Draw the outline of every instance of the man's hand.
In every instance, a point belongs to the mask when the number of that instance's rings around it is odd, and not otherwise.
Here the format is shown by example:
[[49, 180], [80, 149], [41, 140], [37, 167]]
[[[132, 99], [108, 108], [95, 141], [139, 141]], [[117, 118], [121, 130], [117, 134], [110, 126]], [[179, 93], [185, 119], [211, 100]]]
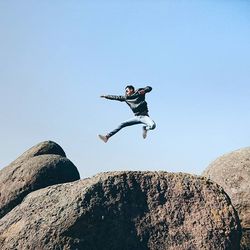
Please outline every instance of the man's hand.
[[145, 94], [145, 91], [143, 90], [141, 90], [137, 92], [140, 94], [143, 95]]

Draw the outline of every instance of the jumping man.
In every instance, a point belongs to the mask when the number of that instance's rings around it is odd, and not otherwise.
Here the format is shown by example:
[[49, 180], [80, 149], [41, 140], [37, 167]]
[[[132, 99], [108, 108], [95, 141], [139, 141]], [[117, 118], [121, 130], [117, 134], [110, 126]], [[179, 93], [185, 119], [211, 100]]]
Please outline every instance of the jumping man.
[[99, 97], [123, 102], [126, 102], [128, 105], [132, 110], [135, 116], [135, 117], [123, 122], [115, 129], [109, 133], [105, 135], [99, 135], [99, 138], [105, 142], [106, 143], [109, 139], [110, 137], [114, 135], [120, 130], [125, 127], [134, 125], [139, 124], [144, 124], [143, 129], [143, 138], [145, 139], [147, 135], [147, 131], [149, 130], [153, 130], [156, 126], [155, 122], [149, 117], [148, 112], [147, 102], [145, 100], [145, 94], [151, 91], [152, 87], [148, 86], [144, 88], [140, 88], [136, 91], [132, 85], [129, 85], [125, 87], [125, 96], [107, 95], [102, 95]]

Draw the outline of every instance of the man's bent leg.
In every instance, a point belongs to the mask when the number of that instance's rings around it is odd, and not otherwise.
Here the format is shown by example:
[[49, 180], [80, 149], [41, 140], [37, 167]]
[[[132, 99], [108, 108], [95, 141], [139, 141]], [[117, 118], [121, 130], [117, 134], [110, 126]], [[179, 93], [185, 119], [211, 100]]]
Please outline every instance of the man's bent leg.
[[144, 126], [146, 130], [151, 130], [155, 129], [156, 125], [154, 121], [148, 116], [140, 116], [140, 119], [141, 123], [145, 124], [147, 126]]
[[140, 116], [140, 119], [141, 123], [145, 124], [147, 126], [143, 126], [143, 133], [142, 135], [144, 140], [147, 136], [147, 131], [149, 130], [153, 130], [156, 126], [155, 122], [148, 116]]

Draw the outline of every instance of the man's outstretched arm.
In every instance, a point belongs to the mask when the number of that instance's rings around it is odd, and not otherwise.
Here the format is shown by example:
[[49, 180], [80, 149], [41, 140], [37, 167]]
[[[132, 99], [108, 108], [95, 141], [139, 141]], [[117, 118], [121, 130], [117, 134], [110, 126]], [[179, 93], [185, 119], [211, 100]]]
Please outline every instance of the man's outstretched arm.
[[121, 101], [125, 101], [125, 97], [123, 96], [109, 95], [102, 95], [99, 97], [111, 100]]

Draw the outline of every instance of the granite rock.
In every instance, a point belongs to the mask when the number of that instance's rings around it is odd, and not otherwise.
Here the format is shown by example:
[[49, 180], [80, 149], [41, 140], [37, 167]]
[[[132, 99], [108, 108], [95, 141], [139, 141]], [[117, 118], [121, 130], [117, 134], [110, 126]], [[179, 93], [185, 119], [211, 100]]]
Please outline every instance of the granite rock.
[[24, 197], [32, 191], [52, 185], [62, 183], [78, 180], [80, 178], [78, 170], [72, 162], [68, 159], [66, 157], [65, 153], [59, 145], [51, 141], [45, 141], [47, 142], [42, 142], [28, 150], [9, 165], [0, 170], [0, 218], [2, 217], [22, 201]]
[[243, 235], [242, 240], [242, 249], [250, 249], [250, 147], [246, 147], [226, 154], [219, 157], [209, 165], [203, 173], [203, 176], [207, 177], [221, 186], [222, 186], [231, 199], [233, 205], [238, 212], [241, 223]]
[[238, 216], [232, 205], [228, 196], [221, 187], [205, 178], [181, 173], [153, 172], [111, 172], [99, 174], [91, 178], [69, 183], [55, 185], [30, 193], [19, 206], [17, 206], [0, 220], [0, 249], [4, 250], [11, 249], [64, 249], [107, 250], [150, 249], [155, 250], [212, 249], [216, 250], [220, 249], [235, 250], [239, 249], [241, 230]]

